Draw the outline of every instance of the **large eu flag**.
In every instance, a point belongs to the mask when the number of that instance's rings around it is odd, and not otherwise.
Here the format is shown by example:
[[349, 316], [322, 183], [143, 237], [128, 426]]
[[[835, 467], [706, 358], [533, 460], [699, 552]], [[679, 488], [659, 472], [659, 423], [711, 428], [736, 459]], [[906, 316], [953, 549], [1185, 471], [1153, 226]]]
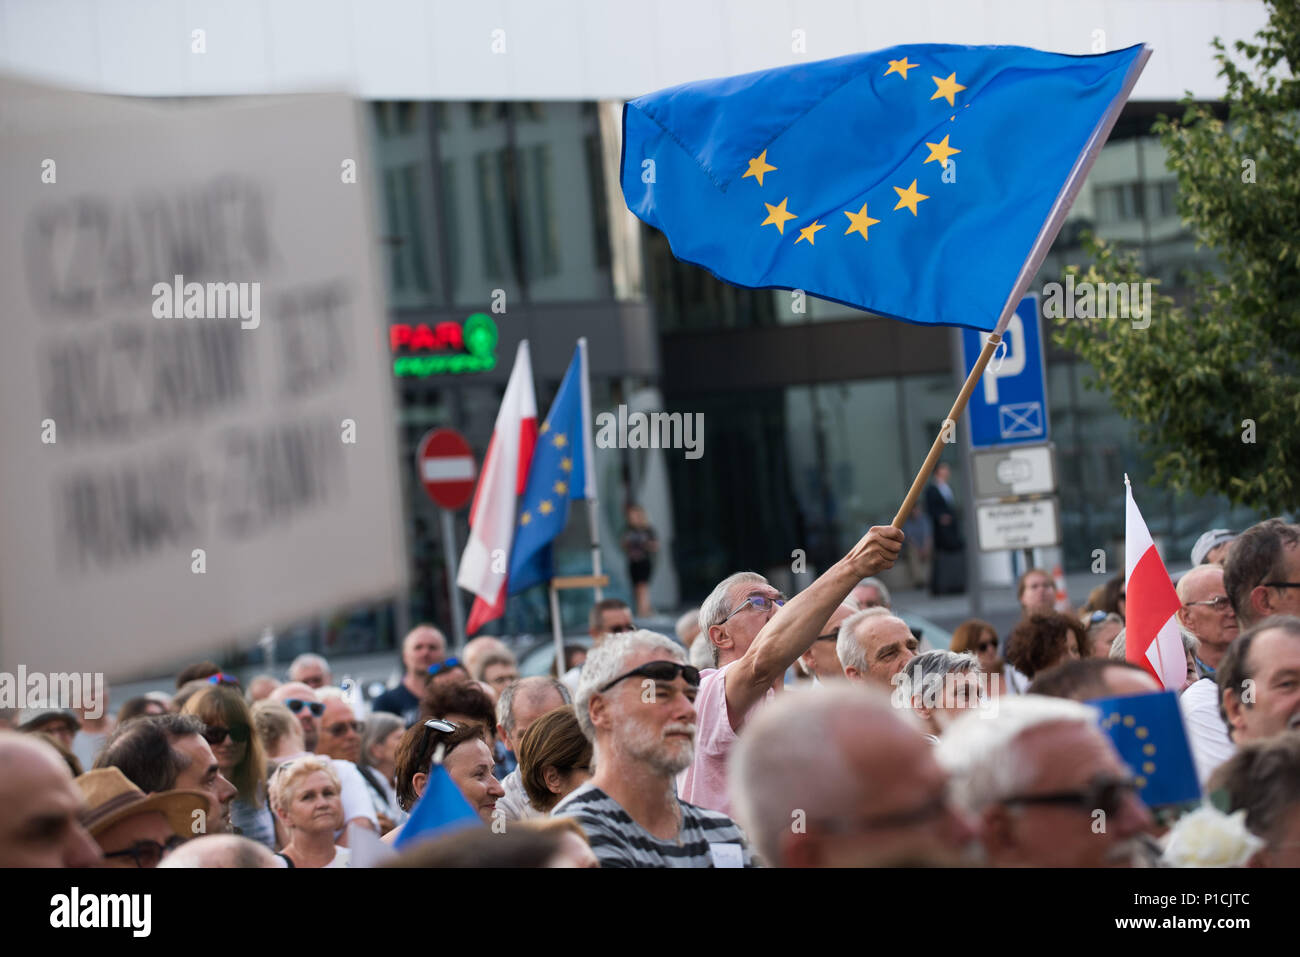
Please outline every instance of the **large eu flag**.
[[1070, 56], [1011, 46], [975, 47], [926, 43], [678, 86], [634, 99], [625, 106], [621, 179], [627, 205], [638, 217], [665, 233], [675, 256], [742, 287], [795, 289], [906, 321], [993, 330], [1058, 197], [1067, 197], [1100, 133], [1108, 129], [1145, 61], [1143, 46], [1092, 56]]
[[1101, 711], [1101, 729], [1109, 735], [1120, 755], [1133, 771], [1140, 789], [1140, 797], [1150, 808], [1200, 799], [1201, 792], [1176, 695], [1172, 690], [1144, 694], [1096, 699], [1086, 702]]
[[585, 441], [590, 429], [584, 422], [584, 405], [582, 399], [582, 345], [577, 349], [538, 436], [524, 494], [519, 505], [508, 576], [508, 593], [512, 595], [536, 584], [549, 581], [553, 575], [551, 543], [563, 530], [567, 521], [570, 500], [584, 498], [586, 482]]

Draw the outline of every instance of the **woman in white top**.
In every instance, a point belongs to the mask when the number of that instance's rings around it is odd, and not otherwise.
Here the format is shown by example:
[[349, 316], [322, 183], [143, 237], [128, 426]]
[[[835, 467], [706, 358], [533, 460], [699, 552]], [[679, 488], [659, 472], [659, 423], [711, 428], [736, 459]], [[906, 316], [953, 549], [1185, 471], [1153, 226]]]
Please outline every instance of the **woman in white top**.
[[278, 857], [286, 867], [348, 867], [348, 849], [334, 845], [334, 835], [343, 826], [343, 812], [339, 777], [328, 761], [314, 756], [290, 759], [279, 766], [270, 783], [270, 799], [274, 811], [288, 835], [288, 840]]

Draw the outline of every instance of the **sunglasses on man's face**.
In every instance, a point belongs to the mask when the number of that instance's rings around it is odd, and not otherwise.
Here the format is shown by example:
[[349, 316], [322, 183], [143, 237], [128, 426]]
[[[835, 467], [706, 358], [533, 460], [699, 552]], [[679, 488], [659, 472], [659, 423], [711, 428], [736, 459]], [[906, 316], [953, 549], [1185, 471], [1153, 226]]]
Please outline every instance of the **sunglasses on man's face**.
[[453, 657], [429, 666], [428, 673], [431, 677], [435, 677], [454, 668], [460, 667], [461, 663], [458, 658]]
[[363, 733], [364, 729], [364, 723], [356, 721], [346, 721], [336, 723], [323, 729], [327, 733], [334, 736], [341, 736], [347, 733], [349, 729], [359, 734]]
[[1014, 797], [1002, 800], [1002, 804], [1040, 804], [1065, 806], [1087, 812], [1101, 810], [1108, 816], [1117, 814], [1127, 799], [1137, 794], [1139, 787], [1134, 779], [1099, 778], [1090, 783], [1085, 789], [1078, 791]]
[[314, 717], [319, 718], [323, 715], [326, 706], [320, 702], [313, 702], [300, 699], [286, 699], [284, 703], [288, 707], [290, 711], [296, 715], [300, 713], [305, 706]]
[[126, 849], [104, 854], [104, 858], [131, 857], [138, 868], [156, 868], [161, 861], [164, 855], [184, 843], [184, 839], [178, 836], [173, 836], [164, 844], [149, 840], [139, 840]]
[[690, 687], [699, 687], [700, 673], [697, 668], [671, 661], [664, 660], [650, 662], [616, 678], [596, 690], [602, 693], [629, 677], [640, 676], [659, 682], [671, 682], [680, 674]]
[[250, 729], [247, 725], [236, 723], [229, 727], [206, 725], [203, 735], [204, 739], [211, 745], [215, 746], [220, 745], [229, 737], [235, 744], [246, 744], [250, 739]]
[[755, 609], [760, 611], [777, 610], [785, 604], [784, 596], [772, 597], [756, 594], [748, 597], [725, 617], [720, 624], [724, 624], [737, 614], [748, 609]]

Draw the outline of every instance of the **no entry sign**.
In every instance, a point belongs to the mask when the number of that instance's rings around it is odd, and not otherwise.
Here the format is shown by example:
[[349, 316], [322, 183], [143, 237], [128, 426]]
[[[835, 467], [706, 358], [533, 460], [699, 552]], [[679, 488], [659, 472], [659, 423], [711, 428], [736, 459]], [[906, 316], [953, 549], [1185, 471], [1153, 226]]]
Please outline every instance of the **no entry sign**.
[[432, 430], [423, 437], [417, 449], [417, 466], [419, 477], [432, 500], [442, 508], [455, 511], [465, 507], [471, 500], [477, 475], [477, 467], [470, 445], [458, 431], [443, 428]]

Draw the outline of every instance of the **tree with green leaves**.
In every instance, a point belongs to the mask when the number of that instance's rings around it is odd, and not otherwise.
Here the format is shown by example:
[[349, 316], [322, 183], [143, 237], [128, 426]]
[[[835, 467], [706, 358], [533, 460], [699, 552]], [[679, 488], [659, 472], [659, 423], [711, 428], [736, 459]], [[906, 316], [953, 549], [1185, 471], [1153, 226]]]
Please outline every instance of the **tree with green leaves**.
[[[1154, 287], [1150, 315], [1136, 322], [1112, 307], [1105, 318], [1057, 318], [1054, 340], [1089, 363], [1095, 372], [1094, 386], [1108, 391], [1115, 410], [1136, 424], [1141, 442], [1153, 458], [1155, 482], [1180, 492], [1220, 493], [1234, 503], [1274, 513], [1300, 508], [1300, 241], [1300, 73], [1300, 5], [1293, 0], [1268, 0], [1269, 24], [1251, 42], [1237, 41], [1233, 48], [1245, 61], [1236, 64], [1219, 40], [1214, 40], [1215, 58], [1226, 81], [1227, 123], [1188, 97], [1182, 119], [1160, 118], [1154, 128], [1168, 152], [1168, 166], [1178, 179], [1178, 212], [1197, 241], [1216, 252], [1222, 270], [1193, 278], [1191, 301], [1183, 307]], [[1084, 247], [1094, 261], [1087, 267], [1066, 267], [1076, 283], [1148, 283], [1134, 255], [1090, 237]]]

